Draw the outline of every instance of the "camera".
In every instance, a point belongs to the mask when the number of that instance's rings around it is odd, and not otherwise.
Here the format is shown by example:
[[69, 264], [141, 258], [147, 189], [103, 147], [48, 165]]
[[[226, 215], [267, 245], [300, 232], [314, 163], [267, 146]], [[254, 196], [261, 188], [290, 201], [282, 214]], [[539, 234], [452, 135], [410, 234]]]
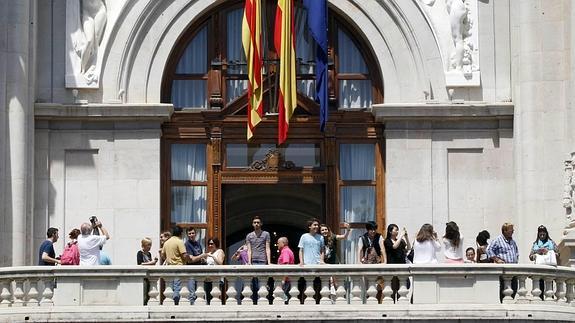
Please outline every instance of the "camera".
[[93, 215], [93, 216], [90, 217], [89, 220], [92, 225], [93, 230], [92, 233], [94, 235], [98, 235], [100, 234], [99, 230], [97, 226], [98, 221], [97, 217]]

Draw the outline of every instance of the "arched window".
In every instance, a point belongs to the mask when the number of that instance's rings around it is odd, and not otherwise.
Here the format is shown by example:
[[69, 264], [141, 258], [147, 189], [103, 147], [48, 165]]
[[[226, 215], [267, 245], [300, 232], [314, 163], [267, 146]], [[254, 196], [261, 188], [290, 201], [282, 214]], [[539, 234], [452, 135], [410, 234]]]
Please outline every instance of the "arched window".
[[[241, 33], [243, 13], [243, 1], [227, 1], [221, 6], [216, 8], [199, 21], [192, 25], [172, 52], [163, 82], [162, 101], [173, 103], [176, 109], [208, 109], [212, 98], [217, 98], [222, 108], [241, 98], [247, 91], [247, 67], [241, 40]], [[330, 109], [347, 108], [365, 108], [382, 101], [382, 84], [377, 65], [370, 50], [359, 37], [359, 33], [337, 16], [336, 12], [329, 10], [329, 83]], [[306, 9], [296, 4], [295, 23], [297, 67], [297, 86], [299, 94], [311, 98], [315, 97], [315, 43], [308, 30]], [[262, 12], [263, 22], [262, 50], [264, 57], [264, 89], [274, 88], [277, 58], [273, 45], [273, 34], [276, 0], [264, 1]], [[264, 107], [267, 112], [274, 112], [277, 98], [275, 91], [267, 91], [264, 98]]]

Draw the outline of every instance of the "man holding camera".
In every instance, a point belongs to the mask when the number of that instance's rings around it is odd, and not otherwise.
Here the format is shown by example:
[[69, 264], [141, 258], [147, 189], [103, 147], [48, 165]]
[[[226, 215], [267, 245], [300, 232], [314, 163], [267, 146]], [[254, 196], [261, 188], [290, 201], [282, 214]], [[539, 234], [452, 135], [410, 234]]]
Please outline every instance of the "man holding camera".
[[78, 238], [78, 246], [80, 254], [80, 265], [95, 266], [100, 264], [100, 249], [110, 237], [108, 231], [103, 227], [101, 222], [94, 216], [90, 218], [90, 223], [83, 223], [80, 228], [81, 234]]

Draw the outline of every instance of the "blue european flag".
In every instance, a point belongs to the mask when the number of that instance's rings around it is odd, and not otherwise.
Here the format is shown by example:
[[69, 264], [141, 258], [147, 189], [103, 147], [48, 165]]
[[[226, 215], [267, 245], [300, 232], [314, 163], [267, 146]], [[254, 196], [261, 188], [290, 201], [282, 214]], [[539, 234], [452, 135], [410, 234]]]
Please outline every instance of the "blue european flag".
[[325, 127], [328, 117], [328, 90], [327, 67], [328, 62], [327, 45], [327, 0], [303, 0], [303, 4], [307, 10], [307, 21], [309, 29], [313, 37], [317, 44], [316, 55], [316, 100], [320, 105], [320, 125], [321, 131], [325, 131]]

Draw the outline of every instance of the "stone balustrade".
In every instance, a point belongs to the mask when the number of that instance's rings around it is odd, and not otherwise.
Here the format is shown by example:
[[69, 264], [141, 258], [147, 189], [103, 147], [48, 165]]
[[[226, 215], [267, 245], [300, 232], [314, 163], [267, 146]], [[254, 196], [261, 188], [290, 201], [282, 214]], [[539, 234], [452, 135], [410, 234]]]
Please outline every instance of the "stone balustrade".
[[[324, 319], [339, 318], [360, 319], [403, 318], [433, 320], [452, 318], [475, 320], [483, 318], [570, 321], [575, 317], [575, 268], [528, 265], [464, 264], [460, 265], [332, 265], [306, 266], [117, 266], [95, 267], [64, 266], [56, 267], [16, 267], [0, 268], [0, 321], [25, 320], [29, 321], [108, 320], [221, 319], [248, 320], [271, 319]], [[259, 289], [253, 294], [251, 286], [254, 278], [259, 280]], [[195, 286], [196, 299], [190, 302], [190, 287]], [[283, 287], [288, 280], [292, 288]]]

